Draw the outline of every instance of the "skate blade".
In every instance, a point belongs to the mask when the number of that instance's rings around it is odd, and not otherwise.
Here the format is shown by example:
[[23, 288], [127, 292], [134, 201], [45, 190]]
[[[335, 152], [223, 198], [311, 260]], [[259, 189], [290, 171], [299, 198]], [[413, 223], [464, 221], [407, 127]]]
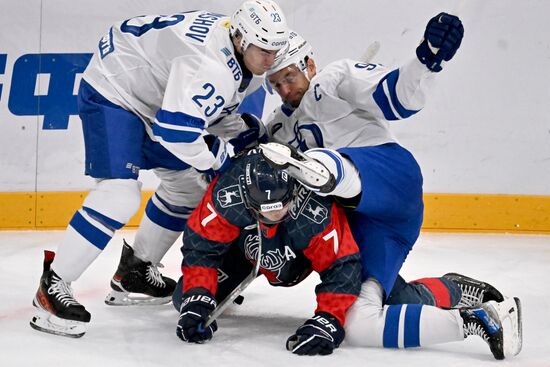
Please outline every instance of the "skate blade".
[[269, 143], [267, 144], [260, 144], [261, 152], [262, 156], [267, 160], [273, 165], [280, 169], [288, 168], [289, 161], [295, 161], [291, 156], [291, 152], [290, 148], [282, 144], [276, 143]]
[[303, 158], [303, 162], [292, 157], [290, 148], [284, 145], [277, 143], [268, 143], [266, 144], [260, 144], [262, 155], [268, 162], [280, 169], [286, 169], [289, 174], [304, 184], [309, 186], [313, 189], [319, 188], [329, 182], [331, 177], [330, 173], [324, 165], [317, 161], [300, 152], [296, 152], [299, 156]]
[[144, 294], [124, 292], [114, 291], [114, 290], [109, 293], [105, 299], [105, 304], [112, 306], [145, 306], [162, 305], [172, 302], [172, 296], [163, 297], [163, 298], [149, 296]]
[[81, 338], [86, 332], [86, 328], [85, 323], [71, 320], [62, 319], [39, 308], [39, 312], [30, 320], [30, 326], [34, 329], [43, 332], [55, 335], [73, 338]]
[[522, 314], [521, 303], [518, 297], [504, 299], [506, 300], [495, 305], [501, 320], [503, 331], [503, 347], [504, 355], [508, 357], [519, 354], [522, 348], [523, 335], [522, 330]]

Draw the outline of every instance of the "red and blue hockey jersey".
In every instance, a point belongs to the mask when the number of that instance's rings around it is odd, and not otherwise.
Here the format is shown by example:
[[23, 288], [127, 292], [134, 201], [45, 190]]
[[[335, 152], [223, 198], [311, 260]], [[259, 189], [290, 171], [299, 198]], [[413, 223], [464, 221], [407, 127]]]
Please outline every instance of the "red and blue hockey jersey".
[[[261, 252], [260, 271], [273, 286], [291, 286], [297, 284], [313, 271], [320, 273], [321, 283], [316, 287], [317, 305], [315, 312], [326, 312], [334, 316], [344, 325], [346, 312], [358, 296], [361, 284], [361, 267], [359, 249], [353, 238], [343, 209], [327, 197], [321, 197], [303, 187], [299, 187], [286, 220], [271, 227], [261, 224]], [[190, 216], [184, 235], [182, 251], [183, 255], [182, 269], [184, 280], [184, 292], [192, 288], [201, 287], [209, 290], [212, 294], [216, 294], [218, 282], [217, 270], [231, 246], [239, 246], [242, 253], [251, 262], [255, 262], [259, 245], [259, 236], [256, 219], [246, 206], [240, 183], [244, 176], [244, 168], [250, 156], [244, 156], [237, 160], [228, 171], [213, 181], [202, 201]]]

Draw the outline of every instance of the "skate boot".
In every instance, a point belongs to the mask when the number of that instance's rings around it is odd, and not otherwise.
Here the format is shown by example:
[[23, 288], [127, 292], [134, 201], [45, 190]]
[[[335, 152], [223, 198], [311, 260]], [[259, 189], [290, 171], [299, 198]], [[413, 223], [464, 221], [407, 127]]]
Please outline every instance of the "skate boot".
[[519, 298], [511, 298], [499, 303], [494, 301], [490, 301], [475, 308], [464, 308], [460, 309], [460, 314], [464, 321], [463, 328], [465, 338], [472, 335], [480, 336], [489, 346], [494, 357], [498, 360], [517, 355], [521, 351], [522, 345], [522, 331], [521, 304]]
[[442, 276], [451, 281], [459, 286], [462, 292], [461, 298], [459, 302], [456, 306], [457, 308], [468, 307], [475, 307], [479, 306], [483, 303], [490, 301], [502, 302], [504, 299], [503, 295], [494, 287], [487, 283], [456, 273], [448, 273]]
[[172, 279], [162, 276], [155, 265], [150, 262], [145, 262], [136, 257], [132, 248], [124, 241], [121, 258], [117, 270], [110, 283], [112, 290], [105, 299], [105, 303], [109, 305], [156, 305], [169, 303], [176, 284]]
[[49, 251], [45, 251], [45, 255], [43, 273], [40, 280], [40, 284], [32, 304], [38, 309], [38, 313], [30, 320], [30, 326], [35, 329], [40, 331], [58, 335], [76, 338], [83, 336], [86, 331], [86, 323], [89, 323], [91, 316], [89, 312], [79, 303], [74, 298], [70, 284], [62, 280], [50, 267], [56, 253]]

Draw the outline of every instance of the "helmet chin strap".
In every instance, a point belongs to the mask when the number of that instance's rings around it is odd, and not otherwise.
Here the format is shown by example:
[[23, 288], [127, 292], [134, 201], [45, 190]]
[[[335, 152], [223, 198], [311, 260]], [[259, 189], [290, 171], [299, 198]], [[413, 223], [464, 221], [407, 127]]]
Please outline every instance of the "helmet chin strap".
[[[306, 56], [303, 60], [296, 64], [295, 64], [302, 72], [308, 81], [309, 83], [311, 80], [309, 76], [308, 65], [309, 58]], [[300, 65], [300, 63], [304, 63], [305, 64], [303, 68]]]
[[[243, 75], [241, 83], [239, 87], [239, 91], [241, 92], [245, 90], [248, 86], [253, 76], [251, 71], [246, 67], [244, 60], [244, 50], [242, 45], [244, 40], [244, 37], [241, 41], [240, 52], [236, 50], [235, 51], [235, 55], [238, 63], [241, 68]], [[233, 37], [232, 35], [232, 39], [233, 41]]]

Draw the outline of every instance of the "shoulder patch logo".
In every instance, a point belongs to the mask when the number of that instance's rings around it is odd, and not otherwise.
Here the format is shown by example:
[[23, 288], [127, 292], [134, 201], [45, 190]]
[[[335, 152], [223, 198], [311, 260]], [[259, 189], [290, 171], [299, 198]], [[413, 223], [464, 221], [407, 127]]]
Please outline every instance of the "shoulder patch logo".
[[315, 223], [320, 224], [324, 222], [328, 217], [329, 211], [327, 207], [323, 205], [312, 197], [312, 192], [304, 187], [300, 186], [296, 195], [289, 210], [291, 218], [296, 219], [301, 215], [305, 216], [307, 218]]
[[238, 185], [233, 185], [226, 187], [219, 190], [216, 195], [216, 199], [222, 208], [226, 208], [243, 203], [240, 190]]
[[302, 216], [303, 215], [311, 220], [316, 223], [319, 224], [323, 223], [327, 218], [328, 216], [328, 209], [324, 206], [312, 198], [305, 204], [305, 208], [302, 212]]

